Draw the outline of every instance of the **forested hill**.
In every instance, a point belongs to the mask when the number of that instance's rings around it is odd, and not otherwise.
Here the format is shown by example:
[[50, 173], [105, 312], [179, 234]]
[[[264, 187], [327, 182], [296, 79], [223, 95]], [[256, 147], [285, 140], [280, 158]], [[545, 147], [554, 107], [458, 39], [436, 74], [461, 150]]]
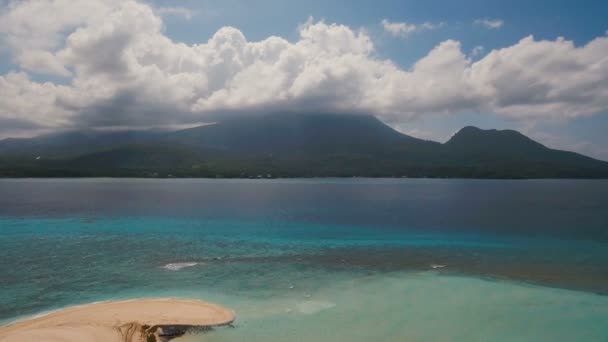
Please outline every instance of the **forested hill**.
[[418, 139], [396, 131], [373, 116], [326, 114], [275, 114], [235, 117], [213, 124], [173, 132], [155, 131], [100, 132], [90, 131], [61, 133], [26, 139], [7, 139], [0, 141], [0, 177], [83, 177], [102, 176], [125, 177], [239, 177], [244, 178], [279, 177], [438, 177], [481, 178], [608, 178], [608, 163], [575, 153], [550, 149], [514, 130], [484, 130], [473, 127], [465, 127], [444, 144]]

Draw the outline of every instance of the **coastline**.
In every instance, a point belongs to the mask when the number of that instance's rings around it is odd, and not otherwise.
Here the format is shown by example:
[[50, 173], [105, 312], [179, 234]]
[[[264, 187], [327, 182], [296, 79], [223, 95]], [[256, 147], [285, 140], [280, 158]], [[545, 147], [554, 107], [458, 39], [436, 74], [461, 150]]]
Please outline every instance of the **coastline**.
[[417, 180], [497, 180], [508, 181], [512, 180], [516, 181], [537, 180], [608, 180], [608, 176], [524, 176], [477, 176], [449, 175], [424, 175], [402, 176], [386, 174], [380, 175], [357, 174], [341, 175], [301, 175], [285, 176], [281, 175], [268, 177], [244, 176], [204, 175], [205, 176], [191, 175], [149, 176], [138, 174], [109, 174], [101, 173], [56, 175], [52, 173], [46, 174], [27, 174], [23, 175], [3, 174], [0, 168], [0, 179], [12, 180], [45, 179], [118, 179], [136, 180], [138, 179], [157, 180], [177, 180], [181, 179], [208, 180], [250, 180], [254, 181], [259, 180], [263, 181], [268, 180], [315, 180], [334, 179], [339, 180], [358, 179], [383, 180], [381, 179], [394, 180], [404, 179]]
[[135, 299], [120, 301], [109, 301], [73, 306], [36, 315], [32, 317], [10, 323], [0, 328], [0, 342], [31, 342], [43, 340], [50, 341], [84, 341], [122, 341], [126, 342], [145, 341], [167, 341], [174, 337], [178, 336], [190, 329], [204, 329], [231, 324], [236, 319], [233, 311], [217, 305], [195, 300], [190, 300], [166, 298], [156, 299]]

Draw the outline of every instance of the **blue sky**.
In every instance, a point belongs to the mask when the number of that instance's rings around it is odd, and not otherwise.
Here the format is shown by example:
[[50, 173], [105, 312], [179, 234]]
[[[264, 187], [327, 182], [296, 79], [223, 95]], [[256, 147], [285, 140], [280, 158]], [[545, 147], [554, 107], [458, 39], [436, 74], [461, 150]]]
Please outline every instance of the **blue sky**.
[[[294, 45], [303, 39], [300, 30], [307, 22], [313, 26], [321, 21], [328, 25], [317, 28], [330, 32], [330, 24], [344, 25], [354, 36], [354, 45], [360, 32], [373, 43], [373, 51], [356, 51], [363, 55], [362, 62], [373, 61], [377, 73], [388, 72], [379, 64], [386, 60], [397, 66], [394, 72], [409, 72], [435, 48], [447, 41], [457, 41], [459, 45], [446, 46], [445, 57], [458, 49], [468, 60], [464, 73], [472, 72], [474, 62], [483, 60], [487, 70], [496, 67], [501, 80], [493, 80], [493, 73], [484, 76], [482, 90], [494, 89], [497, 93], [478, 101], [467, 98], [466, 93], [452, 95], [448, 84], [446, 97], [453, 96], [457, 99], [439, 108], [417, 95], [402, 102], [392, 99], [373, 99], [373, 105], [340, 106], [340, 102], [354, 101], [337, 97], [325, 107], [332, 109], [362, 111], [368, 109], [403, 132], [424, 138], [443, 141], [463, 126], [473, 125], [485, 128], [513, 128], [553, 147], [574, 150], [608, 161], [608, 108], [601, 98], [608, 90], [608, 77], [602, 55], [608, 55], [605, 43], [585, 50], [585, 44], [608, 35], [608, 1], [490, 1], [468, 0], [463, 1], [411, 0], [342, 1], [214, 0], [205, 1], [185, 0], [154, 0], [138, 4], [151, 8], [162, 21], [162, 29], [154, 38], [165, 36], [175, 43], [185, 43], [194, 52], [194, 45], [207, 43], [212, 36], [228, 26], [236, 28], [251, 42], [266, 41], [269, 36], [279, 36]], [[39, 91], [45, 81], [53, 85], [51, 104], [69, 102], [74, 97], [71, 93], [108, 79], [108, 70], [93, 75], [90, 70], [101, 70], [98, 66], [85, 65], [75, 57], [70, 37], [80, 26], [91, 30], [90, 39], [104, 21], [87, 12], [91, 8], [75, 8], [71, 18], [53, 19], [59, 38], [57, 44], [43, 48], [53, 56], [41, 62], [36, 35], [50, 34], [36, 31], [36, 12], [27, 6], [28, 0], [16, 5], [6, 1], [0, 1], [7, 24], [0, 27], [4, 43], [0, 52], [0, 74], [4, 75], [6, 88], [18, 94], [28, 93], [19, 87]], [[516, 47], [519, 56], [524, 56], [520, 40], [529, 36], [535, 37], [531, 49], [544, 49], [542, 41], [557, 43], [560, 36], [575, 45], [562, 50], [546, 49], [536, 53], [539, 60], [555, 58], [555, 51], [571, 52], [572, 64], [588, 63], [573, 79], [595, 76], [593, 70], [600, 69], [598, 78], [579, 86], [597, 90], [588, 96], [593, 105], [581, 105], [580, 114], [571, 98], [578, 96], [575, 86], [562, 90], [548, 72], [554, 63], [558, 68], [568, 69], [570, 55], [540, 67], [538, 75], [525, 75], [513, 80], [514, 88], [536, 83], [549, 87], [543, 100], [533, 96], [524, 102], [502, 105], [523, 94], [513, 95], [507, 77], [509, 69], [501, 67], [508, 58], [499, 61], [486, 58], [491, 51]], [[108, 98], [97, 97], [59, 108], [49, 108], [46, 114], [23, 119], [14, 112], [17, 104], [6, 101], [6, 122], [18, 121], [20, 126], [61, 127], [75, 126], [77, 122], [101, 122], [81, 120], [101, 108], [113, 107], [126, 95], [120, 93], [125, 87], [107, 84]], [[185, 109], [177, 102], [169, 104], [140, 100], [155, 90], [137, 95], [132, 108], [119, 110], [131, 116], [126, 122], [132, 122], [132, 111], [179, 107], [176, 111], [187, 113], [180, 119], [162, 118], [161, 125], [203, 122], [190, 113], [234, 109], [239, 94], [228, 93], [217, 108], [208, 95], [192, 98], [191, 106]], [[124, 4], [109, 0], [94, 0], [108, 15]], [[70, 3], [60, 0], [55, 3], [48, 2], [44, 11], [65, 13]], [[317, 95], [307, 93], [299, 103], [309, 103]], [[10, 28], [14, 27], [35, 27], [26, 33]], [[171, 55], [148, 63], [158, 64], [176, 56]], [[198, 77], [206, 77], [211, 71], [204, 66]], [[241, 76], [221, 81], [230, 84], [243, 79]], [[72, 22], [77, 14], [90, 19], [80, 22]], [[366, 64], [361, 64], [353, 79], [358, 79]], [[399, 116], [399, 105], [406, 107], [407, 115]], [[193, 85], [182, 93], [201, 91]], [[20, 73], [25, 79], [14, 76], [8, 82], [10, 73]], [[431, 62], [440, 64], [443, 57], [437, 56]], [[143, 61], [138, 60], [140, 70], [147, 70]], [[383, 21], [392, 25], [395, 31], [389, 30]], [[142, 38], [132, 33], [134, 42]], [[439, 78], [437, 84], [451, 81]], [[451, 113], [443, 116], [429, 112]], [[63, 85], [74, 89], [56, 89]], [[361, 96], [370, 96], [368, 92], [362, 91]], [[15, 15], [17, 6], [23, 11]], [[0, 101], [0, 120], [3, 108]], [[445, 71], [437, 69], [437, 76]], [[247, 100], [242, 108], [249, 108]], [[131, 89], [125, 94], [138, 92]], [[12, 135], [7, 128], [5, 135]]]
[[[172, 7], [177, 5], [194, 10], [197, 14], [188, 22], [175, 17], [167, 19], [167, 33], [171, 36], [190, 43], [200, 42], [223, 26], [230, 25], [241, 29], [250, 40], [258, 40], [274, 35], [295, 39], [297, 35], [297, 26], [311, 17], [354, 27], [364, 27], [380, 39], [377, 43], [381, 54], [406, 66], [423, 56], [438, 43], [447, 39], [455, 39], [462, 42], [467, 51], [479, 45], [491, 49], [513, 44], [525, 36], [532, 35], [539, 39], [553, 39], [562, 36], [581, 44], [604, 34], [608, 29], [608, 1], [590, 1], [538, 0], [532, 1], [516, 0], [508, 1], [484, 0], [440, 1], [387, 0], [321, 1], [317, 0], [301, 1], [260, 0], [254, 1], [233, 0], [199, 1], [191, 0], [181, 1], [155, 0], [159, 7]], [[442, 22], [447, 24], [443, 29], [410, 36], [406, 42], [400, 42], [385, 36], [380, 23], [384, 18], [395, 22], [404, 21], [409, 23]], [[500, 29], [490, 30], [471, 24], [478, 19], [501, 19], [506, 23]]]

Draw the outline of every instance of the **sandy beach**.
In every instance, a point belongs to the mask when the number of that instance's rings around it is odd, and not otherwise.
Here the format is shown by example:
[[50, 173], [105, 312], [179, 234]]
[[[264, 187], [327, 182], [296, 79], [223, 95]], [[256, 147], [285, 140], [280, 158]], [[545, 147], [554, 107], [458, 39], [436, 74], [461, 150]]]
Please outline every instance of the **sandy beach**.
[[211, 327], [229, 324], [236, 318], [233, 311], [216, 305], [194, 300], [164, 299], [143, 299], [115, 302], [106, 302], [70, 307], [26, 320], [16, 322], [0, 328], [0, 342], [36, 342], [40, 341], [63, 342], [108, 342], [165, 341], [191, 327]]

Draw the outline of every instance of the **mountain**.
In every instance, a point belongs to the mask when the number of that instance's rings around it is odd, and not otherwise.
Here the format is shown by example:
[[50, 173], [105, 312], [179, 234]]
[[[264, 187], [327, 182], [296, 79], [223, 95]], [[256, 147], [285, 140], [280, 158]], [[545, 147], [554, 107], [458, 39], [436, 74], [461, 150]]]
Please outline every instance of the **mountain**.
[[213, 125], [198, 127], [173, 133], [170, 137], [171, 141], [186, 145], [221, 149], [232, 154], [314, 155], [338, 153], [383, 154], [393, 146], [422, 145], [436, 145], [436, 143], [428, 142], [407, 136], [394, 130], [373, 116], [348, 116], [332, 114], [282, 114], [280, 115], [258, 115], [247, 117], [231, 118]]
[[444, 146], [447, 156], [452, 164], [458, 164], [483, 173], [491, 177], [491, 173], [498, 172], [498, 175], [504, 173], [525, 178], [591, 178], [604, 177], [605, 168], [608, 163], [584, 156], [576, 153], [551, 149], [537, 142], [514, 130], [484, 130], [474, 127], [465, 127], [453, 136]]
[[70, 176], [205, 177], [342, 177], [360, 176], [379, 177], [452, 177], [475, 178], [608, 178], [608, 163], [571, 152], [553, 150], [513, 130], [484, 130], [473, 127], [465, 127], [444, 144], [418, 139], [396, 131], [373, 116], [326, 114], [270, 114], [233, 117], [212, 124], [171, 132], [149, 131], [105, 132], [69, 132], [28, 139], [7, 139], [0, 141], [0, 176]]
[[73, 131], [69, 132], [51, 134], [33, 138], [13, 138], [5, 139], [0, 141], [0, 156], [17, 156], [25, 158], [35, 157], [44, 155], [45, 158], [58, 159], [73, 157], [96, 151], [106, 150], [130, 144], [151, 142], [156, 140], [161, 133], [152, 131], [126, 131], [110, 132], [88, 131]]
[[494, 129], [488, 130], [483, 130], [476, 127], [468, 126], [462, 129], [453, 136], [445, 145], [453, 151], [458, 151], [465, 152], [470, 154], [497, 153], [504, 156], [505, 155], [527, 153], [534, 151], [541, 151], [546, 150], [546, 147], [516, 131], [512, 130], [498, 130]]

